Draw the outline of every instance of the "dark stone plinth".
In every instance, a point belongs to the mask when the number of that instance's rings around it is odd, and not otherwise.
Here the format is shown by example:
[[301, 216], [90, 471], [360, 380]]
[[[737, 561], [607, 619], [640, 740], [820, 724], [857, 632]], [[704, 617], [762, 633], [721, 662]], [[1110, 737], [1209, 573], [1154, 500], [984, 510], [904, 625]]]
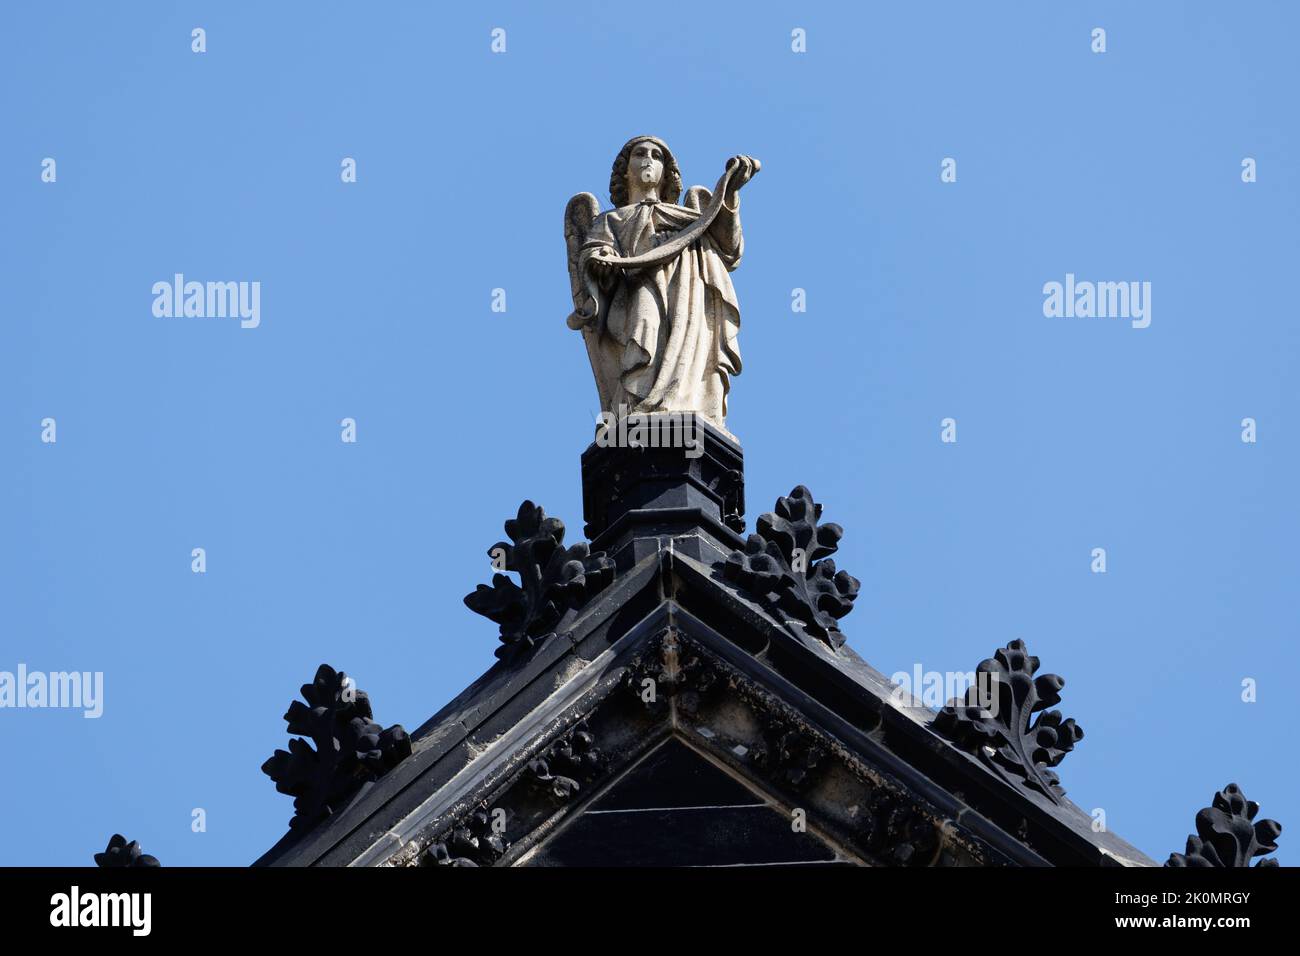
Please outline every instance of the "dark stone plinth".
[[[723, 547], [733, 547], [744, 527], [743, 453], [738, 442], [699, 417], [659, 414], [629, 417], [591, 444], [581, 457], [585, 534], [594, 548], [614, 555], [625, 551], [625, 545], [638, 538], [671, 536], [681, 533], [712, 535]], [[643, 434], [637, 435], [638, 418], [645, 424]]]

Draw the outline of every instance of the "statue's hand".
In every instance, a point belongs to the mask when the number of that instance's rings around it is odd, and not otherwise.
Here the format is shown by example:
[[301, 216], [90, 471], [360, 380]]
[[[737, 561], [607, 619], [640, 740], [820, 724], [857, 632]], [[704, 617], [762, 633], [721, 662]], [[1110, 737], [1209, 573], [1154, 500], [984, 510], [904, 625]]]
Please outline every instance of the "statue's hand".
[[588, 260], [588, 267], [602, 287], [607, 288], [617, 273], [619, 268], [617, 264], [607, 259], [609, 253], [606, 249], [602, 249], [597, 253], [592, 255]]
[[726, 200], [729, 205], [734, 204], [735, 195], [737, 191], [757, 174], [761, 168], [761, 163], [755, 158], [743, 155], [737, 155], [728, 160], [727, 169], [735, 168], [736, 170], [728, 184]]

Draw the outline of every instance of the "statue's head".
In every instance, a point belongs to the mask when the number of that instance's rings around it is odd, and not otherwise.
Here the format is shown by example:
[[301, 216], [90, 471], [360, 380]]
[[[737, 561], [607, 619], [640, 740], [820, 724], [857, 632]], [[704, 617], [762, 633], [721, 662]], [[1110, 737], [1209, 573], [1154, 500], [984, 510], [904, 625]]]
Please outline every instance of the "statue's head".
[[676, 203], [682, 191], [682, 179], [676, 160], [666, 143], [654, 136], [638, 136], [628, 141], [619, 152], [613, 164], [610, 181], [610, 199], [616, 209], [629, 204], [632, 181], [644, 185], [657, 185], [659, 199], [664, 202]]

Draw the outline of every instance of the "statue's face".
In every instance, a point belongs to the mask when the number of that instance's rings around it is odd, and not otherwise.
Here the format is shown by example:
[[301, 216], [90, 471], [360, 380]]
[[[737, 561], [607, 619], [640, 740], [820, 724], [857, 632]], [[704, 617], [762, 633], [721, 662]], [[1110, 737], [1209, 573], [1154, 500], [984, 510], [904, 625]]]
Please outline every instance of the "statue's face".
[[664, 151], [656, 144], [650, 141], [640, 141], [632, 147], [629, 157], [628, 171], [629, 185], [633, 187], [638, 185], [643, 189], [650, 186], [657, 186], [662, 183], [664, 174]]

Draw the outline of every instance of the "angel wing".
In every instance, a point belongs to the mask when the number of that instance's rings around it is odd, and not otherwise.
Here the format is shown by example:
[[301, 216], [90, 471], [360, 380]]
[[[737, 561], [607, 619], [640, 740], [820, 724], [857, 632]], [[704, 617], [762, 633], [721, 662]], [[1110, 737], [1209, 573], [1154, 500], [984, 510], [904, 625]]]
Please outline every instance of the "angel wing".
[[696, 212], [701, 212], [708, 206], [712, 199], [712, 194], [706, 187], [697, 185], [692, 187], [687, 191], [683, 202], [683, 206]]
[[566, 207], [564, 217], [564, 231], [574, 310], [568, 317], [567, 324], [572, 330], [586, 327], [596, 319], [597, 302], [589, 291], [578, 266], [579, 253], [586, 240], [591, 225], [599, 213], [599, 202], [593, 194], [584, 192], [572, 197]]

